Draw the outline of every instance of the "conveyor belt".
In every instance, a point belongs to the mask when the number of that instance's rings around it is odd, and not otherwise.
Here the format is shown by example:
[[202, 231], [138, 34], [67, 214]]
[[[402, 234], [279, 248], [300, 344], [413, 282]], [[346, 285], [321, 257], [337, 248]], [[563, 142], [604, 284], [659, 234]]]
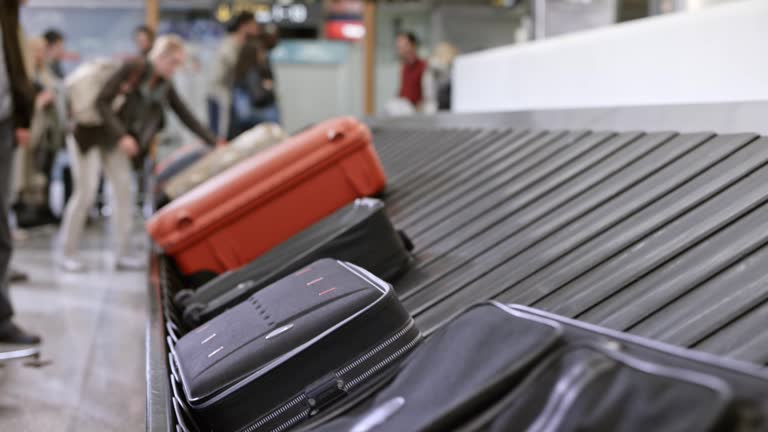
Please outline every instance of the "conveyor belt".
[[[490, 299], [526, 305], [665, 342], [763, 365], [768, 364], [768, 249], [768, 139], [751, 134], [694, 133], [525, 129], [525, 124], [517, 118], [516, 129], [505, 127], [502, 114], [481, 125], [457, 128], [453, 123], [412, 119], [388, 121], [374, 129], [374, 141], [388, 176], [386, 200], [391, 219], [414, 239], [416, 259], [412, 270], [396, 283], [397, 291], [423, 331], [430, 333], [471, 304]], [[181, 286], [167, 262], [154, 255], [151, 279], [150, 323], [148, 330], [148, 431], [195, 430], [169, 361], [165, 343], [172, 345], [179, 333], [168, 297]]]
[[706, 133], [679, 134], [669, 133], [562, 131], [397, 127], [395, 123], [375, 131], [375, 141], [390, 179], [387, 201], [392, 219], [415, 240], [417, 261], [412, 271], [396, 287], [422, 329], [430, 332], [474, 302], [490, 299], [523, 304], [659, 340], [761, 364], [768, 362], [768, 337], [763, 333], [768, 310], [768, 139], [749, 134], [717, 135]]

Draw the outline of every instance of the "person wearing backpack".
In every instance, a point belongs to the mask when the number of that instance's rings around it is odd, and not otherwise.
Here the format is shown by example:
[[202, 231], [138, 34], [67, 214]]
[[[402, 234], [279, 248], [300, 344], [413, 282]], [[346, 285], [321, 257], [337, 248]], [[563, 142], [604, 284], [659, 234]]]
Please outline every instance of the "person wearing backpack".
[[[64, 271], [79, 272], [87, 269], [78, 256], [79, 243], [89, 210], [95, 198], [102, 169], [112, 186], [114, 203], [113, 240], [116, 269], [121, 270], [138, 270], [143, 268], [143, 260], [133, 258], [129, 252], [129, 239], [132, 228], [134, 198], [132, 168], [140, 166], [150, 141], [163, 125], [164, 106], [169, 106], [186, 126], [210, 146], [225, 144], [199, 122], [180, 98], [170, 81], [176, 70], [184, 64], [186, 51], [183, 41], [178, 36], [168, 35], [159, 37], [146, 59], [129, 60], [116, 67], [105, 61], [80, 66], [67, 81], [71, 113], [75, 122], [73, 137], [68, 138], [67, 147], [72, 161], [75, 190], [66, 208], [60, 234], [61, 246], [60, 266]], [[100, 88], [95, 95], [93, 87]]]

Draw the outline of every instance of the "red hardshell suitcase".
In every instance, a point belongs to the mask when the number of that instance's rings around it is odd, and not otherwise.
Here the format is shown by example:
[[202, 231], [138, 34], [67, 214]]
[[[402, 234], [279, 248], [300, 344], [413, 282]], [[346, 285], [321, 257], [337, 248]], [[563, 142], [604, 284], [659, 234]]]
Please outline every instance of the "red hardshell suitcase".
[[217, 274], [243, 266], [293, 235], [358, 198], [376, 195], [384, 190], [386, 179], [381, 163], [373, 147], [370, 129], [350, 116], [326, 121], [288, 139], [281, 144], [259, 153], [213, 178], [167, 205], [149, 221], [147, 227], [150, 235], [166, 254], [173, 257], [180, 271], [199, 280], [205, 280]]

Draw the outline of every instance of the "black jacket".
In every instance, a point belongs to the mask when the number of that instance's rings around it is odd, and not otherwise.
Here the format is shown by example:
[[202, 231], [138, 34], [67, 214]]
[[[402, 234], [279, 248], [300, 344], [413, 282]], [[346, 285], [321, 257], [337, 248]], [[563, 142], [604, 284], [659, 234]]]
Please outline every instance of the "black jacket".
[[2, 47], [4, 51], [11, 93], [13, 98], [14, 108], [13, 119], [15, 127], [22, 128], [30, 127], [34, 106], [35, 90], [27, 74], [23, 57], [21, 43], [19, 39], [20, 30], [19, 17], [19, 10], [20, 6], [18, 0], [2, 0], [2, 6], [0, 6], [0, 26], [2, 30]]
[[[98, 110], [103, 120], [103, 124], [96, 126], [75, 125], [75, 137], [82, 152], [96, 146], [114, 147], [121, 136], [128, 134], [137, 139], [142, 151], [136, 162], [144, 156], [153, 137], [163, 127], [165, 105], [175, 112], [181, 121], [194, 133], [210, 146], [216, 145], [216, 137], [200, 123], [179, 96], [172, 83], [153, 75], [150, 63], [142, 59], [126, 61], [100, 91], [96, 101]], [[113, 102], [121, 93], [125, 98], [125, 102], [117, 113], [112, 108]]]

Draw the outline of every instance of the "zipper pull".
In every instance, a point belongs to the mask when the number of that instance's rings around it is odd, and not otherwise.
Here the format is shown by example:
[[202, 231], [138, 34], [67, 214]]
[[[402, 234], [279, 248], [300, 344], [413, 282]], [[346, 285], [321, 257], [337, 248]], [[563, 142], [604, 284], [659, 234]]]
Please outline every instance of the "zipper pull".
[[331, 374], [319, 380], [306, 390], [306, 402], [309, 407], [309, 416], [311, 417], [317, 414], [323, 409], [345, 396], [347, 393], [344, 389], [345, 382], [335, 374]]

